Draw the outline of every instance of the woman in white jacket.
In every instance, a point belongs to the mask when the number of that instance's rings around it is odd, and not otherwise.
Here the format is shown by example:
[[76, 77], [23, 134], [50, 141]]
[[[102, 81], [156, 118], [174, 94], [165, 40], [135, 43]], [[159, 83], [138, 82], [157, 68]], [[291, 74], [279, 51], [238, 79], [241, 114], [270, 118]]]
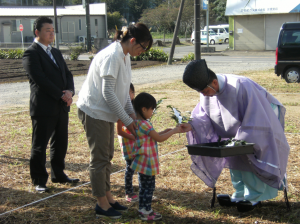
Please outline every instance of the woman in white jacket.
[[93, 60], [90, 66], [87, 77], [80, 91], [77, 103], [78, 111], [78, 116], [84, 126], [91, 154], [89, 169], [93, 195], [97, 197], [97, 204], [95, 210], [97, 216], [104, 216], [114, 218], [120, 218], [122, 214], [118, 211], [124, 211], [128, 208], [121, 205], [113, 199], [110, 189], [110, 184], [111, 162], [114, 152], [114, 124], [119, 118], [131, 133], [136, 136], [135, 130], [136, 126], [134, 122], [136, 118], [131, 102], [129, 94], [129, 89], [131, 81], [131, 65], [130, 56], [137, 56], [151, 48], [153, 40], [149, 30], [146, 25], [140, 23], [127, 27], [123, 27], [122, 31], [116, 31], [113, 43], [98, 53]]

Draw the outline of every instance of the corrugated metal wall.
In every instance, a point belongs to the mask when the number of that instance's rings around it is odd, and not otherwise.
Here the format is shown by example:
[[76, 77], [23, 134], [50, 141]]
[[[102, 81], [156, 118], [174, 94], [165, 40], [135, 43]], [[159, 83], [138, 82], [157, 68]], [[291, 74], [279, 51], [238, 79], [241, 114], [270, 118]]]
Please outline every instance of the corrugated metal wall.
[[298, 16], [299, 14], [276, 14], [272, 15], [265, 15], [266, 31], [266, 40], [265, 49], [268, 50], [276, 50], [279, 31], [281, 27], [284, 22], [293, 22], [298, 21]]
[[237, 16], [234, 17], [234, 39], [233, 44], [234, 50], [276, 50], [277, 45], [277, 41], [280, 28], [284, 22], [291, 22], [300, 21], [300, 13], [293, 13], [291, 14], [281, 14], [259, 15]]
[[265, 34], [264, 29], [265, 25], [264, 20], [264, 15], [253, 15], [249, 16], [236, 16], [235, 18], [234, 29], [234, 50], [264, 50], [265, 48]]

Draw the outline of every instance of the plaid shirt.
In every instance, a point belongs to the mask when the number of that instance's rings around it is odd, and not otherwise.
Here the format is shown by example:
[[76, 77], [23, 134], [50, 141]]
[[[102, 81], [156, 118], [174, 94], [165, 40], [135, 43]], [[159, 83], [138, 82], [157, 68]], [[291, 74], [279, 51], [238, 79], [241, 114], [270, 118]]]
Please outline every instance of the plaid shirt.
[[136, 130], [137, 136], [136, 141], [134, 145], [133, 152], [133, 161], [131, 167], [131, 168], [137, 172], [147, 175], [151, 176], [159, 174], [159, 164], [158, 151], [157, 142], [150, 137], [149, 134], [150, 131], [154, 130], [151, 123], [149, 121], [143, 120], [137, 120], [137, 122], [138, 130]]
[[[123, 156], [125, 160], [131, 160], [132, 158], [132, 150], [134, 146], [135, 140], [128, 139], [121, 136], [118, 136], [119, 142], [122, 152]], [[123, 131], [128, 134], [132, 134], [131, 133], [123, 124], [122, 128], [122, 132]]]

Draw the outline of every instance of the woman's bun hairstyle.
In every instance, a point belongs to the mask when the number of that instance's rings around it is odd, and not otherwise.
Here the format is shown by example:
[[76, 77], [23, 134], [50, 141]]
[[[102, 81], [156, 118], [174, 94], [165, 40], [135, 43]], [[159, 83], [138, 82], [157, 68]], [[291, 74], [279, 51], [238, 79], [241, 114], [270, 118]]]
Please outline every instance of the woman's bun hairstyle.
[[151, 34], [148, 28], [145, 24], [141, 23], [137, 23], [133, 25], [131, 25], [128, 27], [123, 27], [122, 30], [116, 30], [114, 37], [114, 41], [117, 40], [121, 41], [121, 43], [123, 43], [132, 38], [135, 38], [137, 43], [147, 43], [148, 45], [146, 51], [147, 51], [151, 48], [153, 43], [153, 39]]

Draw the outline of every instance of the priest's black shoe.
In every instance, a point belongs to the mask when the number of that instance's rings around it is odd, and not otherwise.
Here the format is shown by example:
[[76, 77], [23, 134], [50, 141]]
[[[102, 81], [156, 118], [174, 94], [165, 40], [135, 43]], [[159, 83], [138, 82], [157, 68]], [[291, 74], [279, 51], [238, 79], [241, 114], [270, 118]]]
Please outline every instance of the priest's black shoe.
[[36, 188], [35, 188], [38, 193], [40, 193], [49, 192], [49, 188], [46, 187], [46, 185], [42, 184], [38, 185], [37, 184]]
[[218, 196], [217, 194], [217, 199], [219, 203], [221, 206], [225, 206], [229, 207], [232, 206], [236, 206], [236, 202], [232, 202], [230, 196], [226, 194], [219, 194]]
[[55, 183], [77, 183], [81, 180], [77, 179], [74, 179], [67, 177], [63, 180], [52, 179], [52, 182]]
[[261, 207], [262, 205], [260, 201], [259, 202], [255, 202], [253, 205], [250, 201], [246, 200], [242, 200], [244, 201], [240, 201], [236, 203], [237, 205], [237, 210], [240, 212], [247, 212], [252, 210], [257, 207]]

